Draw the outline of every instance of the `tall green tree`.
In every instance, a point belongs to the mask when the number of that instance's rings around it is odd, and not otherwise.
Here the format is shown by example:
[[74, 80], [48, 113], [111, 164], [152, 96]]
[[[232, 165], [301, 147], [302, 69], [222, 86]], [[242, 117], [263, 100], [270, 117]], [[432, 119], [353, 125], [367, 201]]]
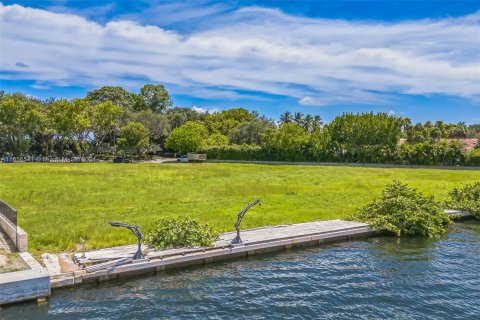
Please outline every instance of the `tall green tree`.
[[224, 146], [228, 145], [229, 140], [228, 137], [222, 134], [218, 133], [214, 133], [207, 138], [205, 142], [205, 146], [209, 147], [214, 146]]
[[256, 117], [251, 112], [243, 108], [235, 108], [231, 109], [225, 110], [224, 111], [207, 115], [205, 119], [205, 124], [208, 129], [211, 133], [219, 133], [228, 136], [231, 130], [237, 127], [240, 123], [245, 122], [251, 121]]
[[163, 85], [146, 84], [140, 89], [140, 93], [139, 95], [143, 104], [144, 108], [150, 109], [155, 112], [163, 112], [173, 105], [173, 102], [168, 92]]
[[167, 117], [172, 129], [177, 128], [183, 125], [188, 121], [203, 121], [207, 115], [204, 113], [200, 113], [188, 108], [176, 107], [167, 109], [165, 113]]
[[401, 119], [385, 113], [368, 113], [356, 114], [347, 113], [336, 117], [328, 126], [328, 130], [331, 136], [331, 140], [328, 146], [332, 153], [332, 157], [339, 160], [355, 162], [384, 162], [393, 161], [397, 145], [399, 141], [402, 127]]
[[265, 119], [253, 119], [255, 120], [240, 123], [238, 126], [229, 131], [229, 138], [231, 143], [240, 145], [243, 144], [254, 144], [259, 145], [261, 144], [263, 135], [265, 131], [274, 127], [274, 125], [272, 122]]
[[304, 127], [304, 117], [303, 113], [299, 112], [295, 112], [294, 115], [293, 119], [296, 124], [302, 127]]
[[280, 122], [283, 123], [289, 123], [293, 122], [293, 116], [291, 112], [287, 111], [283, 113], [282, 113], [280, 117]]
[[91, 121], [92, 111], [92, 106], [90, 101], [86, 99], [80, 99], [76, 98], [71, 100], [62, 99], [53, 101], [47, 110], [47, 116], [51, 123], [52, 128], [58, 144], [60, 148], [59, 155], [64, 157], [64, 146], [70, 143], [74, 143], [75, 147], [75, 152], [79, 155], [84, 156], [88, 149], [88, 143], [87, 141], [90, 134], [92, 125]]
[[453, 125], [450, 131], [449, 136], [450, 138], [461, 139], [467, 138], [468, 134], [468, 128], [465, 122], [460, 122], [455, 125]]
[[124, 110], [133, 111], [137, 109], [140, 102], [139, 98], [136, 94], [129, 92], [122, 87], [110, 86], [104, 86], [104, 87], [90, 91], [85, 98], [95, 103], [100, 103], [109, 102], [124, 109]]
[[284, 123], [277, 129], [270, 129], [265, 132], [263, 144], [265, 148], [275, 160], [300, 161], [305, 161], [306, 150], [309, 143], [309, 133], [296, 123]]
[[122, 151], [131, 156], [136, 155], [143, 155], [147, 149], [149, 145], [149, 133], [147, 128], [138, 122], [130, 122], [120, 129], [119, 137], [117, 139], [118, 148]]
[[165, 147], [181, 153], [194, 152], [200, 150], [205, 144], [208, 137], [208, 131], [202, 123], [194, 122], [189, 121], [182, 126], [174, 129], [166, 140]]
[[172, 130], [170, 121], [167, 115], [163, 114], [156, 113], [149, 109], [136, 112], [132, 112], [127, 115], [126, 119], [127, 123], [132, 121], [141, 123], [144, 127], [148, 129], [149, 133], [150, 142], [157, 144], [162, 147], [168, 135]]
[[12, 153], [15, 157], [24, 155], [28, 152], [31, 140], [37, 128], [46, 120], [42, 113], [39, 101], [20, 94], [7, 95], [0, 99], [0, 142], [3, 146], [4, 151]]
[[99, 152], [103, 144], [113, 143], [113, 147], [115, 148], [115, 142], [118, 135], [119, 128], [120, 124], [120, 120], [123, 114], [124, 110], [120, 107], [115, 105], [111, 102], [105, 102], [100, 104], [95, 105], [92, 109], [91, 121], [93, 136], [94, 134], [94, 146], [95, 152]]

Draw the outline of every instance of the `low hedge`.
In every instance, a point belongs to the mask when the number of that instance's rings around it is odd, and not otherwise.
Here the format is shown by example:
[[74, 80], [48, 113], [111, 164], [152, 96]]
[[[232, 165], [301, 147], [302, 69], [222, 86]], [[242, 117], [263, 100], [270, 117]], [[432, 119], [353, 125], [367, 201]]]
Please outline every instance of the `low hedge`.
[[248, 161], [253, 160], [264, 160], [265, 156], [264, 155], [261, 147], [257, 145], [252, 145], [245, 144], [241, 145], [234, 145], [214, 146], [202, 148], [204, 149], [199, 152], [207, 154], [209, 159], [234, 160], [244, 160]]
[[466, 164], [470, 166], [480, 166], [480, 149], [473, 149], [468, 155], [468, 156]]

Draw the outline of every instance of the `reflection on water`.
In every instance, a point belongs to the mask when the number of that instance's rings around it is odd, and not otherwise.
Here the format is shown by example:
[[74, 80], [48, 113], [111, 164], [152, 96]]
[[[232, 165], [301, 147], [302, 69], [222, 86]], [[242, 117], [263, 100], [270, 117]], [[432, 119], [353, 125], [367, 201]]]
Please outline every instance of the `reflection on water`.
[[159, 275], [86, 286], [56, 291], [46, 304], [30, 303], [6, 307], [1, 312], [1, 319], [111, 319], [200, 318], [269, 319], [273, 318], [292, 319], [316, 318], [335, 319], [479, 319], [480, 311], [480, 222], [466, 222], [453, 225], [447, 237], [437, 241], [430, 239], [397, 239], [389, 237], [372, 238], [364, 241], [348, 242], [321, 247], [260, 256], [246, 260], [239, 260], [182, 270]]

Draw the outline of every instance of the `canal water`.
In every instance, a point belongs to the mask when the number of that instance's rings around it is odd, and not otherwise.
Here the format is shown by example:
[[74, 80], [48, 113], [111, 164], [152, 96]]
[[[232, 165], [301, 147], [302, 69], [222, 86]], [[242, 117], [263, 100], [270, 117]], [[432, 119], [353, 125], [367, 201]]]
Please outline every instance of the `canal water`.
[[480, 319], [480, 222], [471, 221], [454, 224], [445, 238], [438, 240], [413, 238], [409, 239], [398, 239], [390, 237], [381, 237], [298, 250], [215, 264], [156, 275], [55, 291], [46, 304], [31, 303], [9, 306], [0, 311], [1, 319], [200, 319], [416, 319]]

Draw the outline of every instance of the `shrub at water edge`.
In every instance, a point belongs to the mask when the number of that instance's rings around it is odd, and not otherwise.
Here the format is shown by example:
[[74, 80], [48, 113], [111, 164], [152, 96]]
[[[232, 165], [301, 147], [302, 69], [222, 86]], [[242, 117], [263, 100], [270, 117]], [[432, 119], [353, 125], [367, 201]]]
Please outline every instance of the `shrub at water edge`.
[[361, 208], [349, 218], [353, 220], [367, 223], [372, 227], [379, 230], [385, 229], [394, 233], [398, 236], [420, 236], [433, 237], [443, 234], [446, 230], [446, 226], [450, 221], [448, 214], [443, 211], [440, 204], [434, 200], [432, 196], [425, 196], [417, 190], [406, 185], [395, 179], [382, 193], [380, 199], [375, 199], [370, 203]]
[[446, 201], [445, 206], [449, 208], [454, 209], [465, 211], [470, 213], [474, 215], [475, 217], [480, 219], [480, 181], [474, 183], [465, 185], [461, 187], [455, 188], [449, 192], [450, 199]]
[[182, 219], [168, 218], [159, 219], [152, 230], [146, 235], [145, 241], [147, 245], [156, 249], [162, 249], [184, 247], [190, 247], [213, 246], [215, 242], [219, 237], [208, 224], [203, 225], [192, 219], [187, 217]]

